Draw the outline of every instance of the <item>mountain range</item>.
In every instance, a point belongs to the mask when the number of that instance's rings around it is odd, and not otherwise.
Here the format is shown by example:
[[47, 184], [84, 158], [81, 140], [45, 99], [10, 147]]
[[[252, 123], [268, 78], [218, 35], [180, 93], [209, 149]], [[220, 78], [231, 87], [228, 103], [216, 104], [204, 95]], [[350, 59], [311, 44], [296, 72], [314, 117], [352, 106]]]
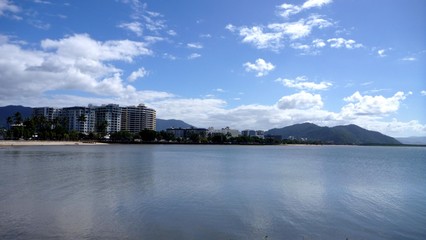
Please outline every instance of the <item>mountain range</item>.
[[[285, 139], [305, 139], [309, 141], [316, 141], [333, 144], [352, 144], [356, 145], [371, 144], [391, 145], [408, 144], [426, 144], [426, 137], [420, 137], [415, 139], [409, 138], [404, 138], [396, 139], [385, 135], [375, 131], [370, 131], [353, 124], [351, 125], [331, 127], [323, 127], [310, 123], [304, 123], [280, 128], [276, 128], [266, 131], [264, 135], [278, 135]], [[7, 127], [7, 117], [12, 116], [19, 111], [24, 119], [30, 117], [32, 112], [32, 108], [21, 106], [6, 106], [4, 107], [0, 107], [0, 127]], [[157, 131], [165, 130], [168, 128], [189, 128], [193, 126], [183, 121], [172, 119], [167, 120], [163, 119], [157, 119]]]
[[353, 124], [344, 126], [328, 127], [321, 127], [311, 123], [303, 123], [281, 128], [277, 128], [269, 130], [264, 134], [273, 135], [278, 135], [285, 139], [304, 139], [308, 141], [318, 141], [324, 143], [344, 145], [366, 145], [370, 144], [387, 145], [400, 145], [401, 143], [396, 139], [374, 131], [370, 131]]
[[30, 107], [19, 106], [9, 105], [11, 106], [0, 107], [0, 128], [5, 127], [3, 128], [7, 128], [8, 127], [7, 118], [14, 115], [16, 112], [20, 112], [23, 119], [25, 119], [31, 116], [32, 112], [32, 108]]

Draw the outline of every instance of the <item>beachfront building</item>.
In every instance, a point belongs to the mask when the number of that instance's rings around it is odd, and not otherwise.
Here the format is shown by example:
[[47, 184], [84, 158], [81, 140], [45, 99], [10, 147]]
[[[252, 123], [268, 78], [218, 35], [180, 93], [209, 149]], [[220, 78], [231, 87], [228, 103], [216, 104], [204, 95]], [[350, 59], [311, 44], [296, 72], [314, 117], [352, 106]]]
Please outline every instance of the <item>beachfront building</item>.
[[208, 135], [212, 136], [217, 135], [223, 134], [224, 135], [234, 137], [238, 137], [240, 133], [239, 134], [239, 130], [229, 128], [229, 127], [224, 128], [220, 129], [214, 129], [213, 127], [209, 127], [211, 128], [208, 128]]
[[[121, 109], [118, 104], [107, 104], [109, 105], [104, 105], [95, 108], [96, 119], [96, 123], [97, 131], [105, 131], [106, 133], [110, 133], [119, 132], [121, 129], [122, 112]], [[105, 129], [101, 129], [100, 125], [101, 126], [105, 126], [106, 124]]]
[[263, 139], [264, 139], [264, 131], [262, 130], [243, 130], [241, 133], [242, 136], [253, 137], [257, 137]]
[[35, 117], [44, 117], [46, 120], [51, 121], [52, 121], [60, 116], [62, 112], [62, 109], [58, 108], [48, 107], [38, 107], [32, 109], [32, 116]]
[[166, 129], [166, 132], [173, 134], [175, 137], [176, 138], [180, 138], [184, 139], [191, 138], [191, 136], [196, 135], [200, 137], [201, 138], [203, 138], [207, 136], [207, 131], [209, 131], [205, 128], [170, 128]]
[[139, 104], [138, 106], [133, 106], [123, 107], [121, 110], [121, 131], [127, 131], [134, 134], [146, 129], [151, 130], [156, 130], [156, 110], [148, 108], [143, 104]]
[[65, 118], [67, 123], [67, 127], [69, 131], [76, 131], [80, 133], [87, 134], [95, 131], [96, 121], [95, 108], [89, 105], [88, 107], [77, 107], [79, 106], [73, 107], [63, 108], [61, 112], [61, 116]]

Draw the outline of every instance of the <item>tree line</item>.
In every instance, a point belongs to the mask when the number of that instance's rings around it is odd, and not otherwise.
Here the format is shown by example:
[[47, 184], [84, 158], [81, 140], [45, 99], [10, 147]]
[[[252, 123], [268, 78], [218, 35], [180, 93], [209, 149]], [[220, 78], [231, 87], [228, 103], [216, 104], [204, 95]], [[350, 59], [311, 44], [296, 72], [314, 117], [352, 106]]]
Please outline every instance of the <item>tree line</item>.
[[[212, 134], [202, 133], [204, 134], [194, 133], [190, 134], [184, 138], [174, 136], [174, 134], [166, 131], [157, 131], [146, 129], [136, 133], [131, 133], [127, 131], [122, 131], [111, 133], [106, 139], [107, 134], [106, 130], [108, 125], [106, 121], [101, 122], [96, 125], [96, 132], [91, 132], [87, 134], [81, 133], [75, 130], [68, 131], [68, 119], [65, 117], [60, 117], [50, 120], [43, 116], [32, 116], [24, 120], [20, 112], [16, 112], [14, 115], [7, 117], [8, 129], [1, 129], [0, 133], [4, 139], [13, 140], [23, 139], [26, 140], [43, 140], [66, 141], [104, 141], [120, 143], [155, 142], [166, 143], [186, 143], [209, 144], [251, 144], [255, 145], [274, 144], [321, 144], [321, 142], [313, 141], [307, 141], [292, 139], [279, 140], [271, 138], [260, 138], [256, 136], [242, 136], [234, 137], [229, 134], [216, 133]], [[78, 121], [82, 122], [86, 121], [86, 117], [83, 115], [78, 118]]]

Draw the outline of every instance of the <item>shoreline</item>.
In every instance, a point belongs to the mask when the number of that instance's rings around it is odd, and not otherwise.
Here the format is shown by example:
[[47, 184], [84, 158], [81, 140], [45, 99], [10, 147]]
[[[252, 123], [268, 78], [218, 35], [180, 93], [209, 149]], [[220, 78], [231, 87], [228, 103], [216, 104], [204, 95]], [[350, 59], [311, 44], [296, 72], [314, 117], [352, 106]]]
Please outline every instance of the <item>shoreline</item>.
[[25, 140], [0, 140], [0, 146], [78, 146], [76, 145], [81, 146], [90, 145], [90, 146], [97, 145], [108, 145], [108, 143], [96, 142], [90, 142], [70, 141], [43, 141], [29, 140], [31, 141]]

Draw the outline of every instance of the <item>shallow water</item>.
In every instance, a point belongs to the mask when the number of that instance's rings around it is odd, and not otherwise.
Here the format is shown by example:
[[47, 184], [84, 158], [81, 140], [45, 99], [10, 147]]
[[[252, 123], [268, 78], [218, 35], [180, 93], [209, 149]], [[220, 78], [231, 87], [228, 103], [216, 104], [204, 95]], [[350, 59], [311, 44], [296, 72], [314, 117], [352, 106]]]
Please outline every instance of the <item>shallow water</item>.
[[234, 146], [182, 145], [112, 145], [108, 146], [64, 146], [8, 147], [0, 148], [0, 239], [213, 239], [270, 239], [426, 239], [426, 148], [394, 147], [308, 146]]

